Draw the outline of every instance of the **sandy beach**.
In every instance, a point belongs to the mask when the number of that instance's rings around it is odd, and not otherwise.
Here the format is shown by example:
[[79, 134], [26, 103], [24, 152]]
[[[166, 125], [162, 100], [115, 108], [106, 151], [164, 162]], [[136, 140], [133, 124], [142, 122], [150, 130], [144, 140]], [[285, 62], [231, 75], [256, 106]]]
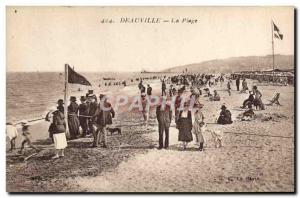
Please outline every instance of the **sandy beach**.
[[[108, 136], [109, 149], [97, 148], [90, 148], [92, 137], [69, 141], [64, 159], [51, 160], [53, 153], [53, 145], [46, 139], [48, 135], [47, 130], [50, 123], [42, 122], [32, 126], [32, 132], [35, 144], [43, 150], [36, 156], [25, 162], [18, 155], [11, 153], [7, 153], [7, 192], [62, 192], [66, 191], [81, 192], [199, 192], [294, 192], [294, 87], [288, 86], [262, 86], [258, 85], [263, 95], [263, 100], [266, 104], [277, 92], [281, 92], [280, 101], [283, 106], [266, 106], [266, 111], [255, 111], [256, 119], [252, 121], [241, 121], [237, 118], [244, 111], [239, 108], [248, 95], [237, 92], [234, 85], [231, 97], [227, 93], [224, 83], [223, 87], [216, 86], [222, 100], [218, 102], [210, 102], [207, 97], [201, 97], [201, 101], [204, 105], [203, 112], [208, 123], [214, 123], [219, 115], [221, 105], [225, 103], [232, 114], [234, 124], [223, 126], [212, 124], [208, 124], [207, 128], [211, 130], [220, 130], [223, 134], [224, 147], [215, 149], [210, 132], [204, 133], [206, 141], [204, 152], [199, 152], [194, 141], [189, 144], [187, 150], [183, 151], [177, 139], [178, 133], [173, 120], [170, 130], [170, 148], [166, 150], [158, 150], [158, 128], [154, 110], [150, 115], [150, 124], [148, 129], [140, 125], [143, 121], [141, 112], [136, 111], [130, 112], [119, 112], [115, 123], [122, 126], [122, 135], [116, 135]], [[120, 91], [130, 95], [138, 94], [137, 86], [129, 86]], [[158, 94], [160, 90], [159, 82], [152, 82], [154, 94]], [[250, 87], [257, 82], [249, 82], [248, 86]]]

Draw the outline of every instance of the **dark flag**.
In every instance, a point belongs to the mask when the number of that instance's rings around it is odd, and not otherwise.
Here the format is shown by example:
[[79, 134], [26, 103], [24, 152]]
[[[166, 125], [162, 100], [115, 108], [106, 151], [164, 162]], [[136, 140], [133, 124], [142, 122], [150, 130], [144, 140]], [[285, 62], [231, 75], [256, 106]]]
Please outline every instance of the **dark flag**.
[[68, 65], [67, 64], [68, 68], [68, 83], [75, 84], [79, 84], [84, 85], [91, 86], [91, 83], [83, 76], [77, 73]]
[[281, 34], [279, 28], [275, 25], [274, 21], [273, 23], [274, 37], [281, 40], [283, 39], [283, 34]]

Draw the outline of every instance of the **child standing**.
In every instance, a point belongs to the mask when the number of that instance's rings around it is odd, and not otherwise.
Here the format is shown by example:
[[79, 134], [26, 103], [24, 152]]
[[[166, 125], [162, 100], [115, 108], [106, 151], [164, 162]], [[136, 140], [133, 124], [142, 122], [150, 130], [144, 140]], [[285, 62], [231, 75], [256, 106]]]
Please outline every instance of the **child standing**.
[[21, 148], [20, 153], [23, 154], [24, 152], [25, 145], [27, 142], [27, 145], [31, 148], [35, 149], [37, 153], [38, 152], [41, 151], [31, 143], [31, 138], [29, 130], [30, 123], [29, 125], [28, 121], [25, 120], [21, 122], [22, 128], [22, 134], [24, 137], [24, 139], [21, 145]]

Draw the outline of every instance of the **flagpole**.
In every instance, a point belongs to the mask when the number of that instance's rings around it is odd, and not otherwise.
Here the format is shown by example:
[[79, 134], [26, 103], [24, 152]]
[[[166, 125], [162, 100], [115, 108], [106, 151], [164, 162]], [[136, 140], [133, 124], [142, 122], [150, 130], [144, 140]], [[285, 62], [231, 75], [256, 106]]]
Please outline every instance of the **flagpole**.
[[66, 134], [68, 138], [69, 133], [68, 126], [68, 122], [67, 107], [68, 91], [68, 64], [65, 64], [65, 82], [64, 97], [64, 114], [66, 126]]
[[273, 83], [274, 81], [274, 71], [275, 67], [274, 60], [274, 34], [273, 29], [274, 29], [273, 25], [274, 27], [273, 22], [271, 19], [271, 23], [272, 37], [272, 58], [273, 62], [272, 60], [273, 64], [273, 73], [272, 71], [273, 75]]

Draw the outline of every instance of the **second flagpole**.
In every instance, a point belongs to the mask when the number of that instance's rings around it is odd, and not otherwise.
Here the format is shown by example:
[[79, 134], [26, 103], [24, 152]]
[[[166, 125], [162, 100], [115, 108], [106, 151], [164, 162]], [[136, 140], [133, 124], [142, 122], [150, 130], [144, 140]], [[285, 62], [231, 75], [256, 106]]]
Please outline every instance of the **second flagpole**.
[[273, 70], [272, 75], [273, 73], [273, 83], [274, 81], [274, 77], [275, 65], [274, 61], [275, 63], [274, 58], [275, 58], [274, 55], [274, 34], [273, 29], [274, 29], [273, 25], [274, 27], [273, 20], [271, 20], [271, 24], [272, 36], [272, 56]]
[[68, 126], [68, 117], [67, 112], [68, 114], [67, 108], [68, 108], [67, 104], [68, 96], [68, 64], [65, 64], [65, 81], [64, 96], [64, 112], [66, 127], [66, 136], [69, 137], [70, 137]]

